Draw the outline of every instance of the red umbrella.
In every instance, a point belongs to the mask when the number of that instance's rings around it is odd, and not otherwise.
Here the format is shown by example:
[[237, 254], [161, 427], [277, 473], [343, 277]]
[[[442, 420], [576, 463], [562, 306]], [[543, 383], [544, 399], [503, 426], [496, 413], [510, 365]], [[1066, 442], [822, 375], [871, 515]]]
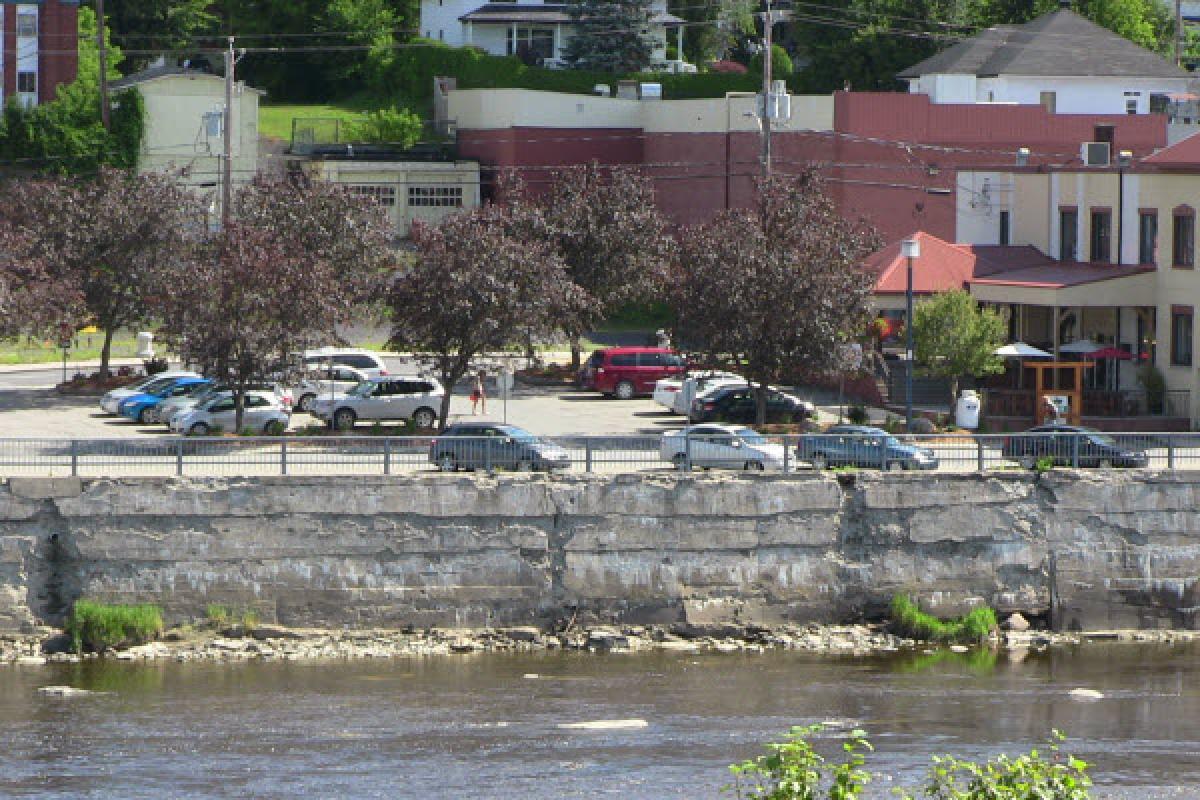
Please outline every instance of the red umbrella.
[[1083, 358], [1090, 359], [1104, 359], [1127, 360], [1131, 360], [1135, 357], [1125, 350], [1113, 347], [1108, 347], [1085, 354]]

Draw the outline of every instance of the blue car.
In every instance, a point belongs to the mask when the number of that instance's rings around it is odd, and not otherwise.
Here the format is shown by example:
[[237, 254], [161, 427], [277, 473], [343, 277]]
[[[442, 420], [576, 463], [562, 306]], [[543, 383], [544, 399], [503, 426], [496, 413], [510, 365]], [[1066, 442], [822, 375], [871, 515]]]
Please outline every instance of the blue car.
[[212, 381], [197, 377], [180, 377], [153, 391], [135, 394], [121, 401], [118, 407], [118, 413], [122, 416], [142, 424], [146, 424], [151, 421], [148, 414], [167, 398], [189, 396], [197, 393], [211, 385]]
[[797, 450], [797, 459], [808, 462], [816, 469], [844, 466], [893, 470], [932, 470], [938, 468], [938, 459], [932, 450], [904, 443], [880, 428], [854, 425], [836, 425], [819, 434], [803, 437]]

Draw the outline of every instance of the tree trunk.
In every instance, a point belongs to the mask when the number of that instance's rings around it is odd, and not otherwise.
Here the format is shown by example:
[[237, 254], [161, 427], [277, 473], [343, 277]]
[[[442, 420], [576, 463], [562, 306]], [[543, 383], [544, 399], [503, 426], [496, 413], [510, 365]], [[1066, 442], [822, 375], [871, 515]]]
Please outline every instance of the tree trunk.
[[105, 328], [104, 333], [104, 339], [101, 354], [101, 360], [99, 374], [101, 378], [107, 378], [110, 374], [109, 366], [112, 340], [114, 334], [114, 330], [110, 328]]
[[240, 434], [242, 430], [242, 426], [245, 406], [245, 391], [240, 385], [234, 388], [233, 393], [235, 405], [235, 417], [234, 434]]
[[580, 369], [581, 363], [581, 335], [573, 332], [570, 336], [571, 360], [571, 369], [576, 372]]
[[950, 397], [949, 414], [952, 422], [954, 417], [958, 395], [958, 389], [960, 381], [959, 377], [951, 377], [949, 381]]
[[765, 382], [759, 382], [756, 392], [756, 424], [761, 427], [766, 424], [767, 414], [767, 386]]
[[441, 400], [439, 412], [438, 425], [438, 429], [439, 433], [444, 431], [447, 427], [452, 395], [453, 383], [444, 380], [443, 385], [446, 389]]

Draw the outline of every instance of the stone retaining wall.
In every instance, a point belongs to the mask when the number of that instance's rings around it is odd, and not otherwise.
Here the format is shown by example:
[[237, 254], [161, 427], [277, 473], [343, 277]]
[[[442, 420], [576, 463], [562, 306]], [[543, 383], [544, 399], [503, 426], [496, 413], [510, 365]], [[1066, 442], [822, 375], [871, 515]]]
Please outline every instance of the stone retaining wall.
[[171, 621], [202, 617], [209, 602], [255, 610], [263, 621], [298, 626], [402, 627], [546, 624], [556, 620], [682, 623], [708, 628], [739, 624], [851, 620], [879, 614], [894, 592], [908, 591], [937, 613], [957, 612], [977, 603], [1051, 617], [1062, 628], [1195, 627], [1200, 559], [1200, 473], [1079, 473], [1056, 471], [1040, 476], [1016, 472], [979, 475], [720, 475], [315, 477], [88, 480], [15, 478], [0, 486], [0, 632], [58, 620], [76, 597], [160, 604]]

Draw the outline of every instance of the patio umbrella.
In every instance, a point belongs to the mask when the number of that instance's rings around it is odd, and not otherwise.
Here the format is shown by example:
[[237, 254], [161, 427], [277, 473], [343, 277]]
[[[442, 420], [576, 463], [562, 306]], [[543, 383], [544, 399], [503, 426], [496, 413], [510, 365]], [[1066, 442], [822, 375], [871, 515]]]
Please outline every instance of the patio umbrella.
[[1014, 342], [998, 348], [994, 351], [994, 355], [1010, 358], [1026, 358], [1051, 357], [1052, 354], [1022, 342]]
[[1089, 339], [1082, 339], [1059, 346], [1059, 351], [1065, 353], [1081, 353], [1085, 354], [1090, 353], [1104, 349], [1104, 346]]

